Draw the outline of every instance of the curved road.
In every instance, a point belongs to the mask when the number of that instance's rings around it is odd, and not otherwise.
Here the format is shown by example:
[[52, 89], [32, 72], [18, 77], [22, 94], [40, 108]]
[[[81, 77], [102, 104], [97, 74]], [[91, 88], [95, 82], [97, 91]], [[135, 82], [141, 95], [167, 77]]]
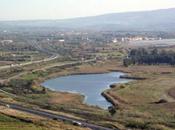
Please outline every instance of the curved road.
[[[69, 117], [61, 115], [55, 114], [48, 112], [40, 110], [34, 109], [23, 107], [23, 106], [10, 103], [0, 101], [0, 105], [2, 105], [10, 108], [13, 109], [29, 113], [37, 115], [48, 118], [61, 121], [66, 121], [72, 123], [76, 123], [74, 122], [81, 124], [80, 126], [89, 128], [93, 130], [114, 130], [114, 129], [112, 129], [100, 126], [94, 124], [88, 123], [85, 121], [79, 120]], [[115, 130], [118, 130], [116, 128]]]

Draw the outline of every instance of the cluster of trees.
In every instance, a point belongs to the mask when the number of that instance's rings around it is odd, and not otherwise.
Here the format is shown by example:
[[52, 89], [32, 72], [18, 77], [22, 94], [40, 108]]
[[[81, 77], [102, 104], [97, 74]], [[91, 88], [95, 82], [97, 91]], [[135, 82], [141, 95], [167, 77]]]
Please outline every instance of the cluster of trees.
[[[6, 91], [17, 95], [32, 94], [41, 94], [46, 93], [46, 89], [44, 87], [40, 90], [36, 89], [38, 88], [31, 87], [33, 86], [33, 82], [32, 80], [18, 79], [12, 79], [12, 81], [11, 79], [9, 83], [8, 81], [8, 84], [2, 86], [2, 89]], [[1, 88], [1, 84], [0, 86]]]
[[149, 50], [147, 49], [141, 48], [139, 49], [132, 49], [129, 54], [127, 58], [124, 59], [123, 64], [126, 66], [133, 64], [147, 64], [151, 65], [152, 64], [164, 64], [175, 65], [175, 52], [171, 51], [167, 51], [163, 50], [159, 51], [156, 49]]

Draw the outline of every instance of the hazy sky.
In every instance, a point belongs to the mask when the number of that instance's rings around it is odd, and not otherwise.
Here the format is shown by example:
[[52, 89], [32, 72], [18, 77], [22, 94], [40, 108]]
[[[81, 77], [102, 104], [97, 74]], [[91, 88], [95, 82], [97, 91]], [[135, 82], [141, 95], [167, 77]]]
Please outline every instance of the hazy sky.
[[16, 20], [37, 19], [60, 19], [77, 17], [90, 16], [94, 15], [110, 13], [119, 12], [138, 11], [139, 10], [150, 10], [167, 8], [171, 8], [175, 7], [175, 0], [0, 0], [0, 20]]

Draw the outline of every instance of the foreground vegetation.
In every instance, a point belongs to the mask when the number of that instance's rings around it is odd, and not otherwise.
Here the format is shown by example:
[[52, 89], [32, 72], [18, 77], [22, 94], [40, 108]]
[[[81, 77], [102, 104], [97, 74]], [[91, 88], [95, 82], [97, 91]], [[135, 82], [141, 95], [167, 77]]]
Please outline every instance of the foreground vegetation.
[[125, 126], [126, 127], [127, 127], [140, 130], [140, 129], [149, 130], [171, 130], [175, 129], [175, 105], [174, 100], [170, 95], [169, 97], [168, 93], [175, 85], [174, 79], [175, 77], [175, 68], [167, 66], [149, 66], [144, 65], [140, 66], [131, 66], [127, 68], [119, 68], [120, 70], [124, 70], [132, 74], [131, 75], [131, 76], [144, 77], [147, 79], [145, 80], [135, 81], [125, 84], [118, 85], [114, 85], [113, 84], [111, 89], [106, 91], [112, 98], [113, 101], [118, 103], [117, 106], [117, 111], [115, 115], [112, 117]]
[[32, 130], [30, 129], [35, 130], [42, 130], [42, 128], [31, 123], [29, 123], [23, 122], [17, 119], [12, 118], [2, 114], [0, 114], [0, 129], [3, 130], [17, 130], [15, 129], [21, 130], [25, 130], [23, 129], [28, 130]]
[[[18, 130], [16, 129], [23, 130], [87, 130], [87, 128], [83, 128], [75, 126], [74, 126], [69, 122], [61, 122], [53, 120], [52, 120], [42, 117], [35, 115], [20, 111], [16, 110], [14, 110], [10, 108], [4, 106], [0, 106], [0, 129], [3, 130]], [[3, 99], [8, 98], [4, 95], [0, 93], [0, 94]], [[7, 99], [12, 101], [10, 102], [14, 102], [14, 100], [9, 98]]]
[[[5, 90], [18, 95], [17, 101], [30, 107], [37, 106], [41, 108], [52, 110], [71, 116], [78, 118], [89, 120], [94, 123], [101, 124], [105, 126], [116, 128], [125, 129], [130, 128], [134, 129], [157, 130], [171, 130], [175, 129], [174, 123], [175, 121], [174, 114], [175, 116], [175, 106], [174, 99], [167, 94], [175, 85], [174, 81], [175, 75], [175, 68], [171, 66], [163, 65], [137, 65], [126, 67], [123, 66], [121, 62], [114, 60], [111, 61], [101, 62], [95, 63], [91, 63], [65, 68], [61, 70], [59, 67], [50, 68], [43, 71], [39, 71], [27, 73], [23, 75], [17, 79], [10, 82], [11, 86], [3, 88]], [[142, 77], [146, 79], [144, 80], [135, 81], [125, 84], [115, 85], [110, 89], [106, 91], [112, 98], [113, 101], [118, 103], [116, 107], [116, 113], [111, 116], [108, 111], [100, 109], [100, 108], [83, 104], [83, 96], [74, 94], [53, 92], [44, 88], [38, 84], [43, 78], [61, 75], [80, 73], [97, 73], [108, 72], [110, 71], [120, 71], [128, 73], [132, 77]], [[30, 86], [20, 89], [20, 93], [16, 93], [15, 89], [26, 84]], [[19, 86], [15, 86], [17, 82], [20, 82]], [[54, 70], [54, 75], [53, 75], [53, 68]]]

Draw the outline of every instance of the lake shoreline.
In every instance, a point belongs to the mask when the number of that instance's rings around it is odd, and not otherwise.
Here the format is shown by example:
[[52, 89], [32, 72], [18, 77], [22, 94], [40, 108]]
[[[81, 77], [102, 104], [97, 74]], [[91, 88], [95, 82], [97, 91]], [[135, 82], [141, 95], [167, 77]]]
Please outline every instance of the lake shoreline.
[[[108, 72], [88, 73], [72, 73], [67, 75], [59, 76], [58, 77], [49, 79], [48, 81], [51, 80], [53, 80], [59, 78], [63, 78], [67, 76], [72, 76], [76, 75], [79, 76], [90, 75], [94, 75], [113, 73], [118, 73], [118, 78], [117, 76], [116, 79], [117, 80], [117, 78], [120, 79], [120, 76], [125, 75], [125, 73], [117, 71], [108, 71]], [[103, 109], [106, 109], [111, 106], [116, 106], [116, 104], [111, 100], [109, 99], [111, 99], [109, 95], [103, 93], [107, 90], [110, 89], [111, 84], [118, 84], [122, 84], [123, 81], [117, 81], [119, 82], [115, 81], [114, 82], [108, 85], [106, 85], [104, 90], [103, 91], [99, 93], [105, 100], [106, 101], [110, 104], [112, 105], [107, 105], [109, 106], [104, 108], [99, 105], [96, 105]], [[86, 103], [86, 94], [72, 90], [66, 91], [59, 89], [61, 90], [52, 89], [54, 88], [48, 88], [52, 85], [50, 85], [46, 87], [45, 85], [41, 85], [44, 86], [46, 88], [51, 90], [55, 92], [66, 92], [74, 94], [75, 93], [80, 95], [84, 97], [83, 104], [85, 104], [90, 106], [93, 104], [89, 104], [87, 101]], [[122, 79], [125, 80], [127, 81], [125, 82], [131, 82], [126, 80], [128, 79]], [[48, 80], [44, 81], [46, 82]]]
[[[46, 76], [41, 78], [41, 77], [35, 80], [35, 84], [40, 86], [46, 88], [48, 92], [53, 93], [57, 92], [59, 95], [60, 91], [54, 91], [43, 86], [41, 84], [46, 81], [49, 80], [59, 77], [74, 75], [79, 75], [96, 74], [102, 74], [106, 73], [115, 72], [125, 73], [127, 75], [131, 73], [128, 69], [120, 65], [118, 61], [108, 61], [103, 64], [101, 64], [97, 63], [94, 67], [94, 65], [87, 64], [83, 64], [78, 66], [74, 66], [66, 68], [64, 70], [52, 73]], [[107, 86], [106, 85], [106, 89], [103, 92], [109, 89], [111, 84]], [[82, 104], [90, 106], [83, 101]], [[82, 98], [82, 94], [81, 93], [77, 93], [81, 96]], [[78, 67], [78, 69], [74, 69], [74, 67]], [[111, 100], [109, 103], [112, 104]]]

